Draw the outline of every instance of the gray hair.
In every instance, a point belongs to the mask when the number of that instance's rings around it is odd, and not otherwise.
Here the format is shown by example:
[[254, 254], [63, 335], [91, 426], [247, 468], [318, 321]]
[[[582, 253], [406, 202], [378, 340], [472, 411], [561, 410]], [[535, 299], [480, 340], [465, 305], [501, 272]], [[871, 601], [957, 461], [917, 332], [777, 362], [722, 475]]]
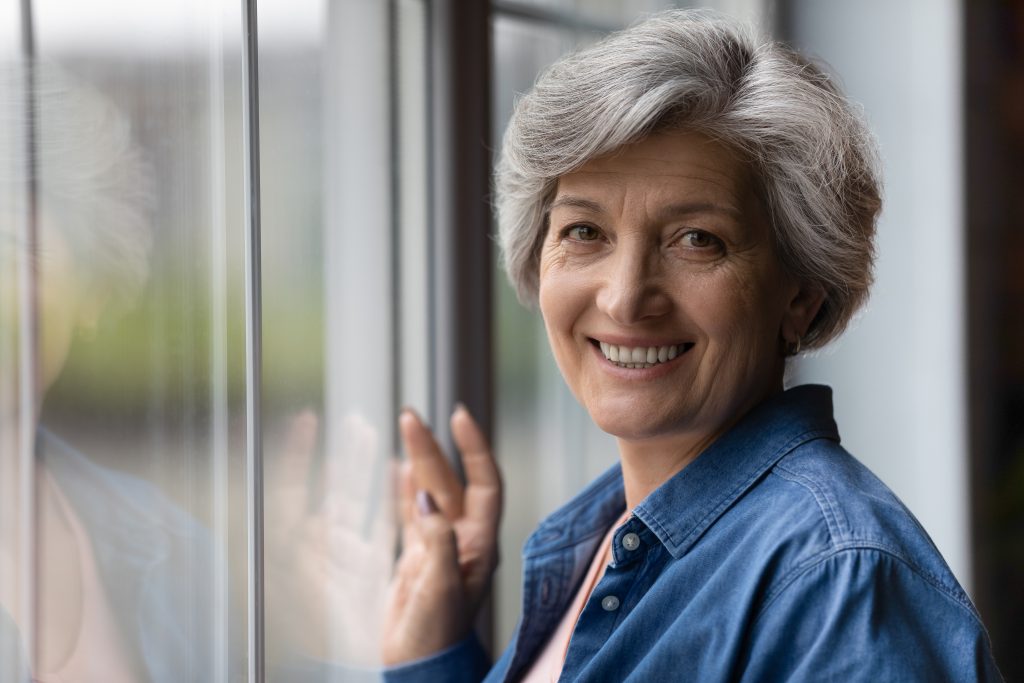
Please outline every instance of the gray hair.
[[152, 234], [153, 185], [151, 169], [132, 138], [129, 119], [101, 93], [50, 62], [37, 62], [31, 87], [23, 64], [6, 61], [0, 64], [0, 120], [4, 130], [0, 137], [0, 195], [4, 205], [0, 212], [0, 238], [11, 238], [18, 224], [28, 216], [29, 162], [25, 145], [29, 129], [28, 112], [33, 112], [36, 138], [34, 167], [40, 216], [66, 239], [88, 286], [98, 285], [108, 292], [113, 310], [127, 309], [135, 300], [148, 277]]
[[703, 133], [733, 148], [749, 163], [771, 223], [776, 249], [784, 268], [798, 280], [822, 287], [826, 299], [802, 342], [804, 348], [820, 347], [840, 334], [866, 298], [872, 278], [874, 224], [881, 207], [879, 172], [873, 139], [860, 117], [822, 70], [792, 50], [726, 18], [704, 11], [671, 9], [556, 62], [541, 75], [532, 91], [519, 99], [507, 129], [495, 177], [497, 219], [504, 266], [523, 304], [532, 305], [537, 300], [540, 250], [547, 230], [547, 215], [558, 178], [590, 160], [664, 130], [685, 130]]

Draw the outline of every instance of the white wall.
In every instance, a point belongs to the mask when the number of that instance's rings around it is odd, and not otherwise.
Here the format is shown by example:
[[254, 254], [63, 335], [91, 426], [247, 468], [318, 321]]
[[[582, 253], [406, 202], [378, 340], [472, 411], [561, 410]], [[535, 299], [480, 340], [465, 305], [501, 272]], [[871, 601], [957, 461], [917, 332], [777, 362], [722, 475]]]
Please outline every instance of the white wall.
[[830, 383], [836, 390], [837, 418], [844, 445], [893, 488], [927, 529], [960, 581], [970, 590], [965, 376], [964, 251], [962, 160], [961, 18], [956, 0], [907, 0], [896, 3], [885, 0], [793, 0], [790, 38], [796, 46], [827, 61], [838, 75], [848, 95], [862, 104], [879, 141], [884, 165], [885, 205], [879, 226], [876, 283], [867, 309], [843, 338], [796, 369], [797, 380]]

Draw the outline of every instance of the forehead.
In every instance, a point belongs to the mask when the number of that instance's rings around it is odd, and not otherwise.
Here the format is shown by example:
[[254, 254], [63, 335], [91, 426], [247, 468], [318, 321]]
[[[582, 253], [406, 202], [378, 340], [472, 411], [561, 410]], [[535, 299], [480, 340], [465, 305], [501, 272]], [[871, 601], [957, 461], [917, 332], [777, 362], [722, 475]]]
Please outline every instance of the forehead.
[[748, 166], [727, 146], [699, 133], [689, 132], [667, 132], [649, 136], [641, 141], [621, 148], [612, 154], [592, 159], [574, 171], [559, 178], [555, 191], [554, 204], [562, 197], [593, 194], [595, 199], [607, 201], [618, 195], [640, 190], [651, 200], [676, 201], [680, 194], [699, 195], [701, 199], [732, 204], [738, 209], [750, 198], [751, 176]]

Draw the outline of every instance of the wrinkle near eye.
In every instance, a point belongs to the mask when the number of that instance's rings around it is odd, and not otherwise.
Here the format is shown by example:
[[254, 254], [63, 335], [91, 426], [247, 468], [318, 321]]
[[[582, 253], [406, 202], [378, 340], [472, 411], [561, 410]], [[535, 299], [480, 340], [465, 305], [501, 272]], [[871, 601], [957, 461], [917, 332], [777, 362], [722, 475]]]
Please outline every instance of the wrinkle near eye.
[[542, 275], [553, 266], [564, 267], [569, 259], [569, 255], [566, 250], [561, 240], [556, 239], [555, 241], [550, 240], [546, 241], [541, 254], [539, 270]]

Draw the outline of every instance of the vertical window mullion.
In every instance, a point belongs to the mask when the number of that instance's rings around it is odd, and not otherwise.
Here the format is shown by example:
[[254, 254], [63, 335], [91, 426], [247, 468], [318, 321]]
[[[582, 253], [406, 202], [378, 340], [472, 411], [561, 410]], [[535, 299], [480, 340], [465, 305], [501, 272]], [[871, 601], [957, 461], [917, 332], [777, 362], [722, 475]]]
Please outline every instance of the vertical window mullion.
[[260, 197], [259, 170], [258, 54], [256, 0], [243, 0], [243, 120], [245, 229], [245, 249], [246, 453], [248, 564], [247, 572], [248, 626], [248, 680], [252, 683], [262, 683], [265, 679], [264, 616], [263, 515], [263, 461], [261, 403], [262, 337]]
[[[491, 435], [492, 405], [491, 261], [492, 257], [490, 196], [490, 2], [461, 3], [454, 0], [436, 0], [430, 3], [430, 35], [432, 167], [432, 237], [434, 348], [433, 399], [435, 431], [461, 470], [447, 419], [456, 401], [465, 404], [487, 435]], [[492, 643], [490, 606], [482, 610], [477, 623], [483, 642]]]
[[36, 636], [38, 596], [36, 583], [37, 547], [37, 523], [35, 487], [35, 440], [38, 403], [39, 361], [38, 271], [36, 267], [38, 251], [38, 211], [37, 134], [35, 75], [36, 56], [35, 33], [31, 0], [21, 0], [21, 32], [24, 73], [23, 88], [25, 115], [26, 212], [21, 225], [22, 258], [18, 258], [18, 290], [19, 344], [18, 410], [19, 534], [17, 553], [22, 591], [20, 609], [23, 620], [23, 643], [30, 662], [34, 661], [38, 653]]

